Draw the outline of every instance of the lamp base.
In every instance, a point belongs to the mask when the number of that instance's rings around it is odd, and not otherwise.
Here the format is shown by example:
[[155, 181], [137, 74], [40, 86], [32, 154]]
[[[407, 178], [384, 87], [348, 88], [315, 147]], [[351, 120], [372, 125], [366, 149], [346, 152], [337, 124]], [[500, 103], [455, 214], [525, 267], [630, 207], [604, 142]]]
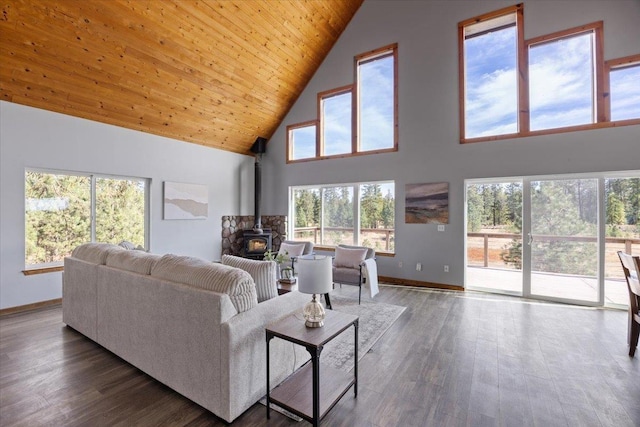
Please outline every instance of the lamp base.
[[303, 310], [303, 316], [305, 320], [305, 326], [312, 328], [320, 327], [324, 326], [324, 320], [326, 316], [325, 310], [321, 304], [317, 299], [315, 294], [313, 294], [312, 299], [309, 303], [306, 304]]

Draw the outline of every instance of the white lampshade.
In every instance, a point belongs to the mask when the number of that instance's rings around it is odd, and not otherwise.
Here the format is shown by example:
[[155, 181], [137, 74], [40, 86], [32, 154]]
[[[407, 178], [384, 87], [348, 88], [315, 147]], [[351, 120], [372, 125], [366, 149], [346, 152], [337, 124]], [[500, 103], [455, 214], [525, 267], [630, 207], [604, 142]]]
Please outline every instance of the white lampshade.
[[315, 255], [302, 256], [297, 258], [297, 264], [296, 269], [298, 273], [298, 290], [303, 293], [312, 294], [325, 294], [331, 292], [333, 283], [332, 274], [332, 257]]

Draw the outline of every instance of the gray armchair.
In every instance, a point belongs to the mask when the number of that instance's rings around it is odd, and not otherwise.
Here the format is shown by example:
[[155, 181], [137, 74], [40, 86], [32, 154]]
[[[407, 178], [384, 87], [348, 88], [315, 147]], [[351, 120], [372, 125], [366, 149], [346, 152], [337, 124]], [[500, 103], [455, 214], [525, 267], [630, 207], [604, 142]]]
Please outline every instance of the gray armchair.
[[[310, 241], [301, 241], [287, 240], [283, 240], [279, 249], [279, 253], [283, 252], [283, 247], [290, 245], [297, 245], [304, 244], [304, 248], [302, 253], [298, 256], [310, 255], [313, 254], [314, 247], [314, 243]], [[289, 254], [285, 260], [285, 262], [291, 261], [291, 267], [295, 273], [295, 265], [297, 256], [291, 256]]]
[[[335, 257], [334, 259], [333, 274], [333, 280], [334, 284], [358, 286], [359, 288], [359, 305], [361, 301], [362, 286], [366, 279], [363, 274], [364, 261], [358, 265], [354, 264], [352, 267], [348, 267], [337, 265]], [[352, 249], [366, 249], [365, 259], [375, 259], [375, 249], [359, 246], [342, 245], [342, 244], [337, 247]]]

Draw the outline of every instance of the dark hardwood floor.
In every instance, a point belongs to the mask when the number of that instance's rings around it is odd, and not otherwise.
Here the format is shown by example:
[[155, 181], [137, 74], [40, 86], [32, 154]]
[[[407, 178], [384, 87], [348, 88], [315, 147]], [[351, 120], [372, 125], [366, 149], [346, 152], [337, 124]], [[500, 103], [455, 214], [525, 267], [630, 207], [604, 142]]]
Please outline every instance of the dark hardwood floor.
[[[627, 313], [623, 311], [584, 308], [491, 295], [427, 290], [385, 286], [375, 299], [409, 308], [360, 362], [358, 398], [348, 392], [321, 424], [329, 426], [640, 426], [640, 357], [629, 358], [626, 341]], [[60, 306], [0, 317], [0, 426], [222, 426], [226, 424], [212, 414], [149, 377], [62, 323]], [[257, 403], [232, 424], [239, 426], [280, 426], [303, 425], [274, 412], [267, 422], [264, 407]], [[356, 287], [344, 287], [335, 291], [355, 297]]]

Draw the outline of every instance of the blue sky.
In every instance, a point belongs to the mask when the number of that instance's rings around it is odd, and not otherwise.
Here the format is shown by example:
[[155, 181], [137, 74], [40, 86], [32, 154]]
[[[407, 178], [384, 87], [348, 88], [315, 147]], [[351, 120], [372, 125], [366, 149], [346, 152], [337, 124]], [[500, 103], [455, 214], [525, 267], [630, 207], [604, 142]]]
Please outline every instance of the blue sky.
[[352, 138], [351, 134], [352, 96], [351, 92], [348, 92], [323, 99], [323, 115], [325, 155], [331, 155], [342, 154], [351, 152], [351, 142]]
[[298, 128], [297, 128], [292, 131], [293, 147], [293, 159], [299, 159], [315, 157], [316, 153], [315, 151], [316, 143], [315, 145], [316, 137], [316, 125]]
[[[593, 98], [593, 66], [591, 57], [593, 36], [589, 33], [531, 46], [529, 53], [529, 92], [532, 130], [546, 129], [592, 123], [594, 111]], [[466, 138], [513, 133], [517, 132], [517, 110], [516, 33], [515, 26], [465, 40], [466, 82]], [[640, 118], [640, 67], [613, 72], [611, 77], [612, 119]]]
[[394, 144], [394, 56], [388, 56], [360, 65], [359, 70], [360, 110], [360, 151], [366, 151], [387, 148], [392, 148]]
[[628, 68], [623, 68], [616, 70], [612, 70], [610, 77], [611, 103], [611, 116], [612, 120], [622, 120], [640, 117], [640, 65]]
[[529, 53], [530, 112], [531, 130], [545, 129], [592, 123], [594, 114], [593, 93], [593, 80], [592, 41], [593, 37], [590, 33], [552, 42], [531, 46]]
[[[394, 147], [394, 56], [387, 56], [359, 65], [360, 115], [360, 151], [367, 151]], [[324, 151], [323, 155], [337, 155], [351, 152], [352, 130], [352, 94], [350, 92], [325, 98], [322, 106]], [[293, 159], [297, 159], [315, 157], [315, 127], [311, 126], [304, 128], [294, 129]]]

